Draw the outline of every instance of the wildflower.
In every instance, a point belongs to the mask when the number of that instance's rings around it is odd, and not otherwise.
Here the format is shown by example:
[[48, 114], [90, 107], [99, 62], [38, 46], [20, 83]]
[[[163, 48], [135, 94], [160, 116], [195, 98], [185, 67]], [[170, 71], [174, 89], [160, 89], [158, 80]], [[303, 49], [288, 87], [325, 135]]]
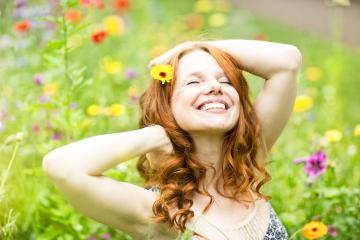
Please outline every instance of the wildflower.
[[340, 132], [340, 131], [336, 129], [331, 129], [333, 130], [329, 130], [325, 132], [325, 137], [327, 141], [331, 143], [338, 142], [342, 137], [342, 132]]
[[104, 41], [104, 40], [108, 35], [109, 34], [105, 31], [97, 31], [99, 32], [95, 32], [91, 35], [91, 39], [93, 43], [97, 45]]
[[221, 13], [214, 13], [216, 14], [212, 14], [209, 19], [209, 25], [213, 27], [220, 27], [224, 26], [227, 22], [227, 18], [226, 15], [225, 15]]
[[304, 171], [311, 177], [316, 177], [322, 173], [324, 173], [326, 169], [326, 161], [327, 157], [326, 153], [325, 153], [321, 151], [317, 151], [315, 154], [308, 156], [304, 167]]
[[265, 34], [259, 33], [260, 34], [256, 34], [254, 37], [255, 40], [260, 40], [264, 41], [267, 40], [267, 36]]
[[185, 19], [185, 24], [188, 28], [192, 29], [196, 29], [201, 28], [204, 24], [204, 19], [202, 15], [198, 14], [192, 14]]
[[75, 102], [71, 102], [70, 104], [70, 108], [73, 109], [74, 109], [79, 105]]
[[113, 60], [111, 57], [107, 56], [108, 57], [105, 57], [100, 60], [100, 64], [101, 64], [104, 70], [107, 74], [114, 74], [118, 73], [122, 70], [122, 66], [121, 62]]
[[70, 9], [68, 10], [67, 11], [65, 15], [65, 19], [70, 22], [73, 23], [79, 22], [81, 18], [81, 13], [77, 10]]
[[355, 127], [353, 134], [355, 136], [360, 136], [360, 124], [357, 124]]
[[96, 116], [100, 114], [101, 112], [101, 108], [100, 106], [96, 104], [91, 104], [93, 105], [88, 106], [86, 110], [87, 114], [91, 116]]
[[47, 95], [51, 95], [57, 92], [58, 88], [58, 85], [55, 83], [47, 83], [43, 88], [43, 94]]
[[172, 76], [173, 72], [172, 67], [171, 65], [157, 65], [153, 67], [152, 67], [151, 71], [151, 75], [153, 79], [159, 80], [163, 83], [161, 84], [165, 84], [165, 82], [169, 82], [172, 80]]
[[196, 9], [193, 9], [197, 12], [205, 13], [211, 11], [214, 7], [213, 3], [209, 0], [198, 0], [195, 5], [194, 8]]
[[308, 110], [312, 107], [313, 103], [313, 101], [311, 97], [306, 95], [301, 95], [297, 97], [296, 98], [294, 106], [294, 112], [303, 112]]
[[101, 238], [105, 240], [106, 240], [110, 239], [111, 235], [108, 233], [106, 233], [102, 235]]
[[34, 124], [33, 123], [32, 130], [35, 134], [38, 134], [40, 132], [40, 128], [38, 124]]
[[129, 10], [130, 6], [130, 1], [128, 0], [115, 0], [113, 6], [115, 10], [123, 11], [128, 10]]
[[62, 137], [62, 133], [57, 131], [52, 135], [52, 138], [51, 139], [55, 141], [57, 141], [61, 139]]
[[15, 2], [15, 6], [16, 8], [20, 8], [26, 6], [26, 0], [16, 0]]
[[94, 6], [98, 8], [104, 8], [104, 2], [103, 4], [102, 0], [80, 0], [80, 4], [84, 6]]
[[137, 76], [137, 72], [133, 69], [128, 69], [127, 73], [127, 77], [128, 79], [132, 79], [136, 77]]
[[335, 225], [331, 224], [329, 224], [328, 226], [327, 224], [328, 233], [330, 236], [335, 238], [337, 236], [337, 232], [335, 228]]
[[37, 85], [42, 85], [43, 84], [43, 80], [41, 75], [40, 74], [36, 74], [34, 77], [34, 83]]
[[348, 0], [333, 0], [333, 4], [344, 7], [346, 7], [350, 6], [350, 1]]
[[15, 24], [13, 28], [13, 31], [18, 32], [28, 32], [28, 29], [29, 31], [31, 25], [30, 21], [26, 20], [22, 20], [24, 21], [21, 21]]
[[320, 238], [327, 234], [327, 226], [323, 223], [319, 221], [311, 221], [311, 222], [306, 224], [303, 229], [303, 234], [305, 238], [310, 239], [315, 239]]
[[114, 116], [118, 116], [124, 113], [125, 111], [125, 106], [121, 104], [112, 104], [110, 107], [106, 108], [106, 115]]
[[321, 70], [317, 67], [309, 67], [305, 70], [305, 74], [306, 78], [310, 80], [311, 81], [315, 81], [319, 80], [322, 74]]
[[113, 15], [106, 17], [103, 21], [104, 29], [107, 33], [115, 35], [120, 35], [123, 33], [124, 27], [124, 22], [122, 18], [119, 16]]
[[50, 100], [50, 96], [45, 94], [41, 96], [40, 95], [39, 102], [43, 104], [44, 104], [49, 102]]

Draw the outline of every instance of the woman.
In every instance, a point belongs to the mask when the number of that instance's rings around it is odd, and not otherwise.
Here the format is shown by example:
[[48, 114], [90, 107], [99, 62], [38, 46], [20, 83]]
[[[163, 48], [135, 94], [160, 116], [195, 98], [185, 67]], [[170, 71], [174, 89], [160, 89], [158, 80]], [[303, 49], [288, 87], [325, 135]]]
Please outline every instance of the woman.
[[[158, 72], [161, 77], [171, 77], [171, 81], [165, 83], [152, 79], [148, 88], [140, 99], [141, 110], [140, 129], [119, 133], [107, 134], [88, 138], [56, 149], [45, 156], [43, 162], [44, 169], [60, 190], [73, 206], [86, 215], [98, 221], [128, 233], [135, 239], [146, 239], [150, 235], [155, 239], [173, 239], [187, 229], [194, 231], [194, 239], [287, 239], [287, 233], [268, 201], [270, 197], [259, 192], [260, 188], [271, 179], [265, 167], [267, 155], [286, 124], [291, 114], [296, 94], [296, 79], [301, 63], [301, 55], [298, 49], [291, 45], [251, 40], [221, 40], [217, 41], [186, 42], [179, 45], [151, 61], [148, 67], [152, 69], [168, 63], [174, 72]], [[101, 175], [106, 170], [137, 156], [140, 156], [137, 166], [141, 176], [145, 178], [145, 188], [124, 182], [120, 182]], [[247, 82], [243, 76], [241, 70], [255, 74], [265, 79], [265, 83], [254, 104], [250, 101]]]

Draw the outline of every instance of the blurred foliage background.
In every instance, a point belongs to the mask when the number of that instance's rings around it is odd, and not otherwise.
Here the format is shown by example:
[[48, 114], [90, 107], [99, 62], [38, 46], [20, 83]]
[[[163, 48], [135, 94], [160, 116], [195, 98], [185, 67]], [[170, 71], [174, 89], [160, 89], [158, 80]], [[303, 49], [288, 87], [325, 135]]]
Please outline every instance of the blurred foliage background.
[[[138, 98], [148, 85], [150, 77], [146, 67], [149, 61], [177, 44], [188, 40], [247, 39], [285, 43], [297, 46], [303, 54], [303, 63], [298, 82], [298, 93], [293, 114], [284, 132], [272, 149], [270, 170], [273, 180], [262, 190], [273, 197], [271, 203], [293, 240], [309, 238], [303, 231], [308, 222], [317, 221], [326, 225], [327, 233], [321, 239], [357, 239], [360, 234], [360, 158], [358, 149], [360, 144], [359, 77], [360, 56], [359, 49], [351, 48], [342, 43], [341, 11], [351, 6], [349, 1], [334, 1], [328, 7], [334, 8], [333, 36], [325, 39], [278, 22], [273, 22], [258, 16], [233, 2], [222, 0], [171, 1], [159, 0], [93, 0], [35, 1], [37, 0], [0, 1], [0, 144], [0, 239], [131, 239], [126, 233], [109, 227], [80, 214], [64, 199], [45, 175], [41, 166], [42, 157], [51, 150], [65, 144], [95, 135], [136, 129], [139, 115]], [[108, 170], [104, 175], [139, 185], [143, 183], [135, 169], [136, 158]], [[265, 80], [246, 72], [253, 100], [262, 87]]]

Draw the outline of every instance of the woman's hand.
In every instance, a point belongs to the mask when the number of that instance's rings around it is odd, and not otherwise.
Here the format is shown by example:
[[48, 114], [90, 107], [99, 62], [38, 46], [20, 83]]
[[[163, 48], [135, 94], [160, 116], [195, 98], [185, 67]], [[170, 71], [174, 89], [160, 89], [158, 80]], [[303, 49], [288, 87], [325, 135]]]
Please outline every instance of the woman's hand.
[[151, 69], [154, 65], [165, 64], [169, 64], [170, 60], [176, 53], [185, 48], [192, 47], [190, 46], [195, 46], [195, 45], [200, 42], [191, 41], [188, 41], [181, 43], [157, 57], [153, 58], [149, 63], [148, 65], [148, 69]]
[[163, 136], [164, 140], [165, 140], [163, 145], [157, 148], [150, 152], [146, 153], [146, 157], [149, 161], [151, 169], [158, 169], [163, 162], [173, 153], [173, 147], [171, 142], [165, 130], [162, 126], [158, 125], [154, 125], [149, 127], [151, 127], [156, 128], [158, 133], [162, 136]]

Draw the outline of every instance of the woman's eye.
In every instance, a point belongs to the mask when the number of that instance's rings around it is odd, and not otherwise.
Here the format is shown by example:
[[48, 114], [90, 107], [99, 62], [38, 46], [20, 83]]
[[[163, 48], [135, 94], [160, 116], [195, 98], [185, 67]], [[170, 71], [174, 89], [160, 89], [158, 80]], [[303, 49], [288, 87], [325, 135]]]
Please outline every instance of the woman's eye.
[[225, 83], [231, 85], [233, 84], [230, 82], [222, 82], [220, 83]]
[[188, 85], [192, 83], [200, 83], [197, 81], [192, 81], [188, 83]]

